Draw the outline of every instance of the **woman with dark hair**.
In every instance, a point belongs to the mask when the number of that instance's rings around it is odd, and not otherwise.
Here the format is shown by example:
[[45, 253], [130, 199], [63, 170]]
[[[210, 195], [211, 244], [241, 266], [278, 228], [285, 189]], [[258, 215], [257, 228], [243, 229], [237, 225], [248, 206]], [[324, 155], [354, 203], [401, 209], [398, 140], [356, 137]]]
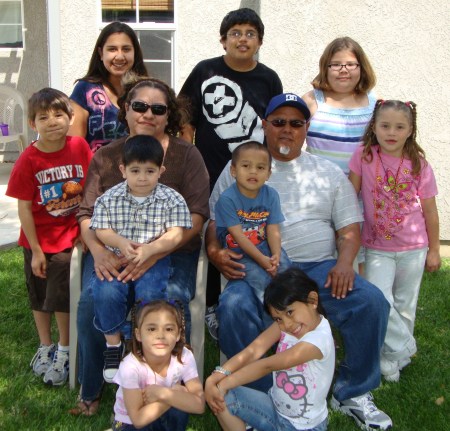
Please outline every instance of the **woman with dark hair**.
[[[204, 222], [209, 218], [209, 177], [202, 157], [196, 146], [186, 142], [176, 136], [181, 127], [184, 109], [181, 100], [177, 100], [174, 91], [164, 82], [154, 78], [138, 77], [130, 73], [123, 85], [124, 93], [118, 102], [120, 107], [119, 117], [125, 124], [130, 137], [137, 135], [146, 135], [155, 137], [161, 143], [164, 150], [164, 165], [166, 169], [160, 178], [160, 183], [171, 187], [183, 196], [188, 206], [192, 219], [192, 229], [184, 230], [182, 242], [178, 249], [170, 254], [171, 261], [167, 291], [168, 298], [182, 302], [186, 320], [186, 336], [189, 337], [190, 329], [189, 301], [195, 296], [196, 271], [201, 241], [200, 236]], [[123, 180], [119, 167], [122, 156], [122, 150], [127, 137], [123, 137], [99, 149], [94, 155], [87, 175], [83, 198], [77, 218], [80, 224], [83, 239], [89, 250], [84, 258], [83, 267], [82, 289], [77, 316], [79, 363], [79, 381], [82, 386], [78, 405], [70, 413], [90, 416], [97, 411], [103, 382], [103, 353], [106, 348], [103, 334], [94, 327], [93, 322], [94, 313], [90, 279], [94, 276], [109, 280], [116, 278], [122, 282], [135, 281], [160, 259], [165, 256], [152, 257], [139, 266], [118, 256], [107, 249], [96, 237], [95, 232], [89, 229], [95, 201], [103, 193]]]
[[82, 136], [87, 140], [93, 152], [102, 146], [118, 138], [126, 135], [125, 127], [118, 119], [118, 99], [123, 92], [122, 85], [122, 79], [126, 72], [132, 71], [143, 76], [147, 76], [147, 71], [144, 64], [142, 51], [134, 30], [126, 24], [119, 22], [114, 22], [109, 24], [101, 31], [94, 48], [86, 75], [78, 80], [70, 97], [72, 106], [75, 114], [74, 121], [69, 131], [70, 135]]

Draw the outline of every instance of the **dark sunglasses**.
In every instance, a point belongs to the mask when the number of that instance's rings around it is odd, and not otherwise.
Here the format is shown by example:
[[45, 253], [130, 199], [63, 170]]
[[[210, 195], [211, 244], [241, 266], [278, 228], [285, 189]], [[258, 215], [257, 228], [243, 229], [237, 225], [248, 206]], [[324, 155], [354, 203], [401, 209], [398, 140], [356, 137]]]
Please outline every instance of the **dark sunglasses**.
[[267, 122], [271, 123], [274, 127], [278, 128], [285, 127], [287, 123], [293, 128], [299, 128], [303, 127], [306, 123], [306, 121], [298, 120], [290, 120], [288, 121], [284, 119], [275, 119], [273, 120], [267, 120]]
[[144, 102], [138, 101], [134, 101], [136, 102], [132, 102], [131, 107], [133, 111], [140, 113], [144, 113], [148, 111], [148, 109], [150, 109], [153, 115], [165, 115], [168, 109], [166, 105], [158, 104], [154, 104], [150, 105]]

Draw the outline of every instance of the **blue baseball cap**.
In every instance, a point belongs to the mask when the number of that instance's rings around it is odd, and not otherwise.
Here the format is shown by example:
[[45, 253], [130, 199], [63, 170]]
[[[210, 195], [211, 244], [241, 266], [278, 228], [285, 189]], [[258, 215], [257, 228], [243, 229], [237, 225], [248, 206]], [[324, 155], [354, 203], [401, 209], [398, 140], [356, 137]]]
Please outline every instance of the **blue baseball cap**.
[[310, 121], [309, 120], [311, 116], [310, 111], [303, 99], [297, 95], [292, 93], [284, 93], [273, 97], [270, 101], [267, 107], [265, 114], [265, 120], [272, 113], [277, 109], [283, 106], [291, 106], [298, 109], [302, 112], [304, 116], [306, 121]]

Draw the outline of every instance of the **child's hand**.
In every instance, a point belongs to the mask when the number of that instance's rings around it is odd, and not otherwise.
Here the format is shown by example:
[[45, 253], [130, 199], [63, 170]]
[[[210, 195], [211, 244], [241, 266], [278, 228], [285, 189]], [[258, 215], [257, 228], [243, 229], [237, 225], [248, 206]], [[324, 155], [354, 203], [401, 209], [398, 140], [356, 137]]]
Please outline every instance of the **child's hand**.
[[439, 252], [437, 251], [428, 250], [427, 254], [425, 267], [428, 272], [433, 272], [438, 270], [441, 266], [441, 258]]
[[210, 408], [215, 415], [223, 411], [225, 407], [225, 401], [223, 395], [216, 386], [225, 376], [219, 373], [214, 373], [208, 377], [205, 383], [205, 399]]
[[33, 274], [37, 277], [42, 278], [46, 278], [47, 263], [45, 255], [41, 249], [32, 252], [32, 257], [31, 266]]
[[145, 404], [150, 404], [159, 401], [161, 392], [161, 390], [163, 390], [167, 388], [157, 385], [153, 384], [147, 386], [142, 390], [142, 394], [143, 398]]
[[152, 248], [151, 244], [139, 244], [139, 245], [135, 250], [135, 255], [133, 259], [132, 260], [137, 266], [141, 265], [148, 259], [155, 254], [153, 252], [153, 247]]
[[279, 265], [280, 256], [276, 254], [275, 254], [270, 258], [270, 262], [272, 266], [266, 270], [273, 278], [277, 273]]
[[140, 244], [137, 243], [132, 241], [125, 238], [123, 238], [123, 239], [120, 243], [119, 248], [122, 255], [129, 261], [134, 261], [135, 258], [137, 254], [137, 249], [139, 248]]

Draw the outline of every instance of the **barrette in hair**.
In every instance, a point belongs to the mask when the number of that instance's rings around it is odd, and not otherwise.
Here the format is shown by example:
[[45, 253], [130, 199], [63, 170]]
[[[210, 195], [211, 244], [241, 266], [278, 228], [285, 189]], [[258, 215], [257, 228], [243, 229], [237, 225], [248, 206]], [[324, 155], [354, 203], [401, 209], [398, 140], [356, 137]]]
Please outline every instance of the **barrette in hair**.
[[411, 101], [407, 101], [406, 103], [405, 101], [405, 105], [409, 107], [411, 109], [413, 109], [413, 105], [412, 105]]

